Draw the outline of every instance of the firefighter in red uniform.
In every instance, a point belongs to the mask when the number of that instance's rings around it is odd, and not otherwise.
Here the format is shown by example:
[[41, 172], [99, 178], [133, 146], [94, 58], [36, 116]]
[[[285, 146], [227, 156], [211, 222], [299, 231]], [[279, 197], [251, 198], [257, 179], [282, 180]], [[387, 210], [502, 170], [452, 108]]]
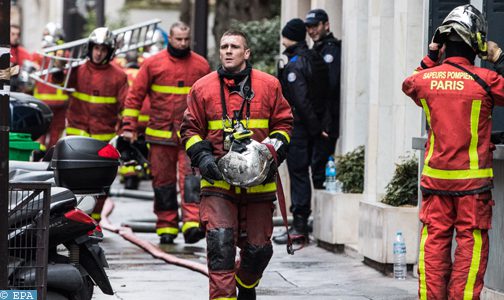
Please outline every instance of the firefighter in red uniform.
[[[219, 70], [208, 75], [196, 82], [190, 92], [181, 130], [182, 139], [193, 166], [198, 167], [202, 176], [200, 214], [202, 225], [206, 229], [207, 255], [209, 274], [210, 299], [236, 299], [236, 286], [239, 290], [238, 299], [256, 299], [255, 289], [272, 255], [271, 235], [273, 229], [272, 218], [276, 189], [275, 176], [276, 168], [272, 166], [273, 172], [259, 184], [246, 188], [240, 188], [223, 180], [223, 174], [217, 164], [228, 151], [230, 145], [225, 142], [233, 131], [233, 124], [241, 123], [253, 132], [252, 139], [256, 141], [275, 140], [278, 159], [280, 163], [285, 157], [293, 120], [292, 113], [287, 101], [283, 98], [280, 84], [276, 78], [252, 68], [247, 61], [251, 55], [246, 35], [239, 31], [229, 31], [223, 34], [220, 43], [220, 60], [222, 64]], [[236, 245], [241, 249], [239, 266], [235, 265]]]
[[[496, 147], [490, 142], [492, 109], [494, 105], [504, 106], [504, 78], [496, 72], [474, 66], [474, 61], [476, 54], [486, 60], [487, 46], [486, 39], [487, 25], [483, 15], [470, 4], [454, 8], [437, 30], [430, 48], [429, 54], [422, 62], [418, 72], [404, 80], [402, 90], [419, 106], [423, 108], [429, 127], [429, 132], [421, 181], [423, 197], [420, 215], [422, 223], [418, 270], [419, 276], [419, 299], [479, 299], [487, 264], [489, 245], [488, 231], [491, 227], [493, 201], [491, 191], [493, 184], [492, 151]], [[452, 264], [451, 249], [454, 228], [456, 233], [455, 259]], [[446, 59], [437, 65], [442, 43]], [[498, 60], [492, 51], [489, 61], [494, 62]]]
[[11, 23], [10, 28], [10, 52], [11, 54], [10, 61], [12, 65], [17, 65], [22, 66], [25, 60], [31, 60], [31, 56], [29, 52], [25, 48], [20, 45], [20, 41], [21, 31], [20, 26]]
[[[55, 145], [65, 128], [65, 116], [68, 103], [68, 96], [66, 92], [61, 89], [54, 88], [36, 80], [33, 96], [49, 105], [53, 113], [53, 118], [47, 135], [43, 135], [40, 139], [40, 142], [48, 149], [54, 145]], [[43, 33], [42, 48], [52, 47], [64, 43], [64, 35], [60, 24], [51, 22], [45, 26]], [[40, 66], [42, 62], [42, 55], [35, 53], [32, 55], [35, 62]], [[52, 82], [52, 76], [49, 74], [49, 82]]]
[[146, 140], [150, 143], [149, 159], [153, 178], [154, 200], [154, 211], [157, 216], [156, 230], [162, 244], [171, 244], [178, 234], [177, 172], [178, 168], [178, 181], [181, 194], [182, 218], [183, 223], [182, 232], [186, 243], [195, 243], [204, 237], [204, 233], [199, 227], [199, 178], [192, 174], [189, 160], [180, 142], [180, 125], [182, 121], [183, 113], [187, 106], [186, 101], [187, 95], [194, 82], [211, 71], [209, 65], [204, 58], [190, 50], [190, 28], [182, 22], [176, 22], [171, 26], [167, 51], [162, 51], [150, 57], [144, 61], [137, 75], [126, 100], [123, 123], [123, 137], [130, 140], [135, 140], [138, 120], [143, 101], [147, 95], [150, 101], [151, 107], [148, 125], [145, 131]]
[[[66, 116], [68, 125], [66, 129], [67, 135], [76, 135], [87, 136], [107, 142], [115, 136], [122, 106], [127, 96], [128, 88], [127, 75], [117, 66], [110, 62], [115, 50], [115, 40], [111, 31], [104, 27], [96, 28], [90, 35], [87, 55], [89, 60], [72, 71], [68, 86], [76, 89], [70, 96], [69, 105]], [[91, 217], [99, 220], [102, 207], [107, 196], [100, 196]]]

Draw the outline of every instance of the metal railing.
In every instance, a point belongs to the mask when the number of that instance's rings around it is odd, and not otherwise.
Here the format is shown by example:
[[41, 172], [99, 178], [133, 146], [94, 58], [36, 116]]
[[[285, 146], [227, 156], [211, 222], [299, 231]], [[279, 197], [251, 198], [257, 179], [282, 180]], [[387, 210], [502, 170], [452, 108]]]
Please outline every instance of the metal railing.
[[31, 182], [15, 183], [10, 182], [9, 187], [8, 220], [8, 253], [0, 253], [0, 255], [7, 255], [8, 259], [8, 287], [12, 290], [37, 290], [37, 299], [42, 300], [46, 298], [47, 280], [48, 247], [49, 239], [49, 213], [51, 197], [50, 189], [52, 184], [48, 183]]

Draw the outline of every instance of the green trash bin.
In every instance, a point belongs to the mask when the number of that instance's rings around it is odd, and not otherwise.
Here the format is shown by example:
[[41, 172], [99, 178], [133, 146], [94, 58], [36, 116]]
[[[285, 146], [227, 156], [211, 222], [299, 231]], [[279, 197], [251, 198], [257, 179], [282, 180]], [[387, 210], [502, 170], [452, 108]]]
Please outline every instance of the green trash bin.
[[29, 161], [33, 150], [40, 150], [40, 143], [32, 141], [31, 134], [23, 133], [19, 133], [9, 132], [9, 159], [12, 160], [25, 161]]

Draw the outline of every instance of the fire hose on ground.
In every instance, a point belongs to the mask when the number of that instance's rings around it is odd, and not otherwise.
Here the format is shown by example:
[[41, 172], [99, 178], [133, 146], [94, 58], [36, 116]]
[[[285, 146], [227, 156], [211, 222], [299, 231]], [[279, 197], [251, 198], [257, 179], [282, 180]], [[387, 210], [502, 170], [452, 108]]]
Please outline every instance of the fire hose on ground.
[[102, 212], [102, 218], [100, 222], [100, 226], [105, 229], [118, 234], [126, 240], [140, 247], [150, 254], [155, 258], [160, 259], [170, 264], [186, 268], [190, 270], [198, 272], [208, 277], [208, 270], [206, 265], [180, 258], [165, 252], [157, 246], [147, 241], [141, 239], [133, 233], [133, 229], [129, 227], [113, 225], [108, 218], [113, 211], [114, 205], [113, 201], [109, 198], [105, 202]]

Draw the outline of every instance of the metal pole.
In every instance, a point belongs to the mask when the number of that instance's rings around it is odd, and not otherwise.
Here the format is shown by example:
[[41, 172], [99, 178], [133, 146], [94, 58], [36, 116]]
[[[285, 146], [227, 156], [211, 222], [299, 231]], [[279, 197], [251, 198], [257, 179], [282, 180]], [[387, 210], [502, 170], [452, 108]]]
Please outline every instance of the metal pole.
[[105, 25], [105, 0], [96, 0], [96, 27], [104, 27]]
[[8, 230], [8, 196], [9, 180], [8, 176], [9, 158], [9, 129], [10, 111], [9, 107], [10, 89], [10, 75], [9, 71], [10, 65], [10, 0], [0, 0], [0, 93], [0, 289], [4, 290], [8, 288], [8, 272], [7, 267], [8, 259], [8, 246], [7, 242]]
[[194, 24], [193, 28], [194, 42], [193, 48], [195, 52], [201, 55], [206, 58], [207, 56], [207, 40], [208, 18], [208, 0], [195, 0], [194, 11]]

